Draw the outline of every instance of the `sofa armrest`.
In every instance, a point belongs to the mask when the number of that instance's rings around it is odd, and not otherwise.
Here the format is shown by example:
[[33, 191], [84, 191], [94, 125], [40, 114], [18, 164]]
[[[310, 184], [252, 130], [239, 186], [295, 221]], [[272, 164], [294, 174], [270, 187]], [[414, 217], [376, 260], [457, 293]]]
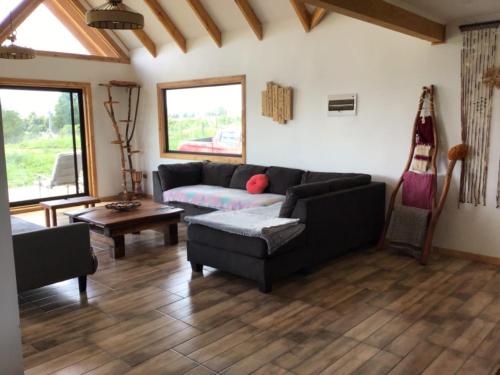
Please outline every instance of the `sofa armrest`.
[[92, 274], [96, 271], [98, 263], [90, 244], [90, 235], [88, 223], [76, 223], [64, 226], [45, 229], [13, 235], [14, 254], [18, 289], [19, 292], [86, 275]]
[[163, 203], [163, 191], [161, 185], [161, 183], [158, 171], [153, 171], [152, 173], [153, 187], [153, 198], [154, 202], [159, 203]]
[[299, 200], [291, 216], [299, 219], [306, 224], [308, 247], [315, 253], [313, 257], [320, 261], [339, 255], [351, 249], [372, 245], [376, 243], [383, 228], [385, 217], [385, 183], [372, 182], [366, 185]]

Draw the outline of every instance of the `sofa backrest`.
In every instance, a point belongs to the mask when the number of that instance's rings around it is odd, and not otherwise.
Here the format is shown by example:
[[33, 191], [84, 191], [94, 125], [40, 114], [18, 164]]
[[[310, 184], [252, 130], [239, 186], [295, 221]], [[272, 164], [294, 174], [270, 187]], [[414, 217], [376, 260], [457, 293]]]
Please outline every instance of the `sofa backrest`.
[[201, 180], [201, 184], [206, 185], [218, 186], [223, 187], [230, 187], [231, 179], [235, 170], [239, 166], [234, 164], [224, 163], [206, 162], [202, 164]]
[[230, 184], [230, 188], [246, 190], [246, 185], [249, 179], [253, 176], [257, 174], [263, 174], [267, 171], [267, 167], [263, 166], [247, 164], [242, 164], [237, 167], [234, 172]]
[[304, 172], [303, 170], [290, 168], [271, 166], [266, 170], [266, 174], [269, 179], [269, 185], [266, 191], [269, 193], [285, 195], [288, 188], [295, 186], [300, 184], [302, 176]]

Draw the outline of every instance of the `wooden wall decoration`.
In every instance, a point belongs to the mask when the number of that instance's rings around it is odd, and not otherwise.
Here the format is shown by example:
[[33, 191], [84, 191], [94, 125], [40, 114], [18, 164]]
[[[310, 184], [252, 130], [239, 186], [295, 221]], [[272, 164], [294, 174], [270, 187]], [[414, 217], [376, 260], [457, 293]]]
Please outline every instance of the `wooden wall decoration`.
[[290, 87], [283, 87], [273, 82], [267, 82], [265, 91], [262, 91], [262, 115], [271, 118], [280, 124], [286, 124], [286, 122], [293, 119], [293, 89]]
[[486, 192], [488, 168], [492, 107], [493, 85], [489, 84], [483, 80], [488, 71], [494, 68], [496, 53], [498, 21], [489, 23], [461, 26], [463, 38], [463, 46], [461, 56], [461, 116], [462, 142], [467, 145], [469, 152], [468, 157], [463, 161], [460, 182], [459, 203], [467, 203], [475, 205], [486, 205]]

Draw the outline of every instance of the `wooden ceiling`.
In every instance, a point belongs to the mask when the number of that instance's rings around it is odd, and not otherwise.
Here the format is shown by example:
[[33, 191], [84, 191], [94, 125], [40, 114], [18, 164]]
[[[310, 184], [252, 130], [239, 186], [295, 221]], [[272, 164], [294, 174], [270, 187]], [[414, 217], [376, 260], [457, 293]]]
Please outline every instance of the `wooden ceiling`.
[[[435, 43], [445, 42], [445, 26], [382, 0], [366, 0], [362, 1], [342, 0], [279, 0], [289, 2], [289, 6], [296, 15], [305, 32], [310, 32], [316, 28], [330, 11], [365, 21]], [[122, 47], [126, 45], [117, 36], [130, 38], [122, 32], [115, 33], [88, 27], [85, 23], [85, 11], [105, 0], [42, 0], [23, 0], [17, 8], [12, 12], [12, 16], [0, 23], [0, 43], [7, 39], [10, 29], [10, 18], [15, 29], [43, 2], [66, 26], [93, 56], [85, 56], [85, 58], [95, 58], [120, 62], [130, 62], [127, 54]], [[181, 26], [186, 30], [186, 25], [178, 25], [174, 18], [161, 0], [124, 1], [139, 12], [149, 10], [154, 16], [154, 20], [146, 19], [146, 22], [157, 22], [184, 53], [188, 52], [188, 38], [183, 34]], [[223, 46], [222, 32], [214, 16], [220, 9], [207, 8], [207, 0], [176, 0], [177, 4], [184, 1], [201, 26], [219, 48]], [[259, 41], [265, 38], [263, 23], [259, 17], [264, 12], [257, 12], [255, 7], [257, 0], [232, 0], [233, 6], [241, 15]], [[136, 30], [130, 31], [150, 53], [155, 58], [157, 54], [157, 46], [146, 30]], [[266, 7], [271, 7], [277, 3], [273, 2], [266, 1]], [[59, 54], [66, 57], [77, 57], [67, 54]], [[220, 12], [226, 12], [228, 8], [222, 7]], [[57, 56], [57, 53], [45, 52], [49, 55]]]

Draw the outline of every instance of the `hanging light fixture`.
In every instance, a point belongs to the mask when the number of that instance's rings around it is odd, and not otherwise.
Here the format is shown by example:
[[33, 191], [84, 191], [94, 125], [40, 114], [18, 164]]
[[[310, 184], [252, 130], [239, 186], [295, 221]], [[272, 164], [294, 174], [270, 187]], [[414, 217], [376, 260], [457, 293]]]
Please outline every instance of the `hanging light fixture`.
[[86, 14], [87, 25], [91, 27], [105, 29], [142, 29], [144, 25], [144, 16], [136, 12], [121, 2], [123, 0], [109, 0], [108, 2], [98, 7], [88, 11]]
[[7, 59], [23, 60], [27, 59], [31, 59], [35, 58], [35, 52], [33, 49], [19, 46], [15, 45], [16, 37], [16, 33], [12, 32], [10, 36], [7, 39], [11, 41], [10, 45], [4, 46], [0, 46], [0, 58]]

